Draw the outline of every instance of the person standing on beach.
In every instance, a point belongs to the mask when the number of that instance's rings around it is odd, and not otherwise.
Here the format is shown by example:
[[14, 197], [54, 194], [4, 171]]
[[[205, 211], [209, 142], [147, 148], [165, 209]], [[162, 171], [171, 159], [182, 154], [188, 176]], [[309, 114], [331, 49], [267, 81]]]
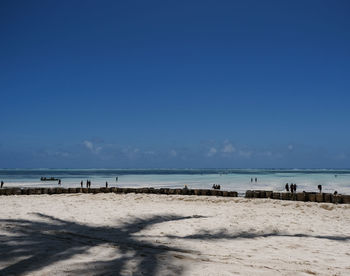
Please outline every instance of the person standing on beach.
[[257, 178], [255, 178], [255, 182], [257, 182]]
[[81, 181], [81, 182], [80, 185], [81, 183], [81, 188], [83, 188], [83, 181]]
[[288, 193], [289, 191], [289, 187], [288, 183], [286, 183], [285, 188]]
[[107, 180], [105, 186], [106, 184], [106, 188], [108, 188], [108, 183]]
[[5, 182], [1, 181], [1, 188], [3, 188], [4, 183]]
[[319, 192], [321, 193], [322, 191], [322, 185], [318, 185]]

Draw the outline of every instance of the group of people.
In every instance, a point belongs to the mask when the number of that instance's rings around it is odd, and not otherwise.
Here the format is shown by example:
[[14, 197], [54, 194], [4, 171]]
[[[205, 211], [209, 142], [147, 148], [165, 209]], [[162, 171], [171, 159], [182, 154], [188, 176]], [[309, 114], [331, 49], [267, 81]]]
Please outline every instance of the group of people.
[[297, 187], [298, 186], [294, 183], [291, 183], [289, 187], [288, 183], [286, 183], [285, 188], [287, 192], [296, 193]]
[[[255, 181], [256, 183], [258, 179], [256, 178], [258, 177], [255, 177]], [[253, 182], [253, 178], [251, 178], [251, 182]]]
[[[287, 192], [296, 193], [297, 186], [294, 182], [294, 185], [292, 182], [289, 187], [288, 183], [286, 183], [285, 188]], [[316, 187], [318, 187], [319, 193], [322, 193], [322, 185], [320, 184]], [[337, 195], [337, 191], [336, 192], [335, 190], [334, 195]]]
[[220, 190], [221, 188], [222, 187], [218, 184], [213, 184], [212, 188], [215, 189]]
[[[90, 188], [91, 186], [91, 182], [92, 181], [88, 180], [86, 182], [86, 188]], [[83, 181], [81, 181], [81, 188], [83, 188]]]
[[[87, 180], [86, 183], [86, 188], [91, 188], [91, 180]], [[108, 188], [108, 183], [106, 180], [105, 187]], [[83, 184], [84, 184], [82, 179], [81, 184], [81, 188], [83, 188]], [[116, 181], [118, 181], [118, 177], [116, 177]]]

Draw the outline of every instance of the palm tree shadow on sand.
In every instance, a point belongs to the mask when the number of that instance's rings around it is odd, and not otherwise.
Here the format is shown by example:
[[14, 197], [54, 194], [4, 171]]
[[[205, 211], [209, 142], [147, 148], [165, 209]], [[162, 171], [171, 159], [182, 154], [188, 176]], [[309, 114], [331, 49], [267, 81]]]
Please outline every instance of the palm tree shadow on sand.
[[[203, 240], [224, 240], [245, 239], [266, 238], [278, 236], [283, 236], [293, 238], [308, 238], [325, 239], [340, 242], [346, 242], [350, 240], [350, 236], [323, 236], [300, 234], [292, 234], [275, 232], [259, 233], [247, 232], [229, 233], [224, 230], [215, 233], [202, 230], [196, 234], [185, 236], [166, 235], [162, 236], [144, 236], [139, 233], [143, 230], [161, 223], [183, 220], [203, 218], [202, 216], [177, 216], [173, 215], [161, 216], [153, 216], [146, 219], [132, 219], [128, 222], [117, 227], [97, 227], [63, 220], [42, 214], [36, 214], [39, 220], [24, 220], [4, 219], [0, 220], [0, 268], [0, 275], [13, 275], [28, 274], [45, 268], [60, 261], [68, 260], [79, 254], [85, 254], [91, 249], [97, 246], [106, 246], [110, 249], [115, 250], [115, 255], [102, 262], [97, 260], [82, 263], [79, 267], [73, 265], [64, 271], [69, 274], [94, 275], [120, 275], [125, 273], [135, 275], [156, 275], [160, 267], [166, 265], [166, 275], [181, 275], [185, 269], [182, 264], [169, 261], [178, 254], [192, 254], [196, 255], [201, 253], [171, 245], [170, 246], [150, 241], [155, 238], [167, 238], [171, 240], [180, 239]], [[135, 263], [130, 272], [130, 262]], [[147, 238], [146, 242], [141, 238]]]
[[[116, 257], [105, 261], [96, 261], [84, 263], [83, 267], [75, 268], [66, 268], [68, 273], [103, 275], [120, 275], [131, 260], [137, 263], [132, 272], [133, 275], [156, 275], [160, 260], [165, 260], [177, 253], [191, 253], [191, 251], [179, 248], [137, 239], [137, 234], [144, 229], [159, 223], [197, 218], [201, 216], [185, 217], [171, 215], [165, 216], [154, 216], [147, 219], [135, 219], [118, 227], [97, 227], [63, 220], [42, 214], [34, 214], [41, 220], [0, 220], [0, 231], [7, 233], [0, 235], [0, 258], [1, 262], [10, 264], [0, 270], [0, 275], [18, 275], [37, 271], [57, 262], [69, 259], [76, 255], [85, 253], [90, 249], [96, 246], [105, 245], [116, 250]], [[167, 264], [167, 275], [180, 275], [183, 270], [182, 266]]]

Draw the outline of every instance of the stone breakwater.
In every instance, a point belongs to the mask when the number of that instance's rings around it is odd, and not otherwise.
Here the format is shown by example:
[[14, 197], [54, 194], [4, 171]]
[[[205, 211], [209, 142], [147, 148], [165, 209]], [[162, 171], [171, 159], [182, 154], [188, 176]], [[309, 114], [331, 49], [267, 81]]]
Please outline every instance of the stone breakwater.
[[330, 193], [303, 192], [296, 193], [282, 192], [278, 192], [259, 190], [247, 190], [245, 196], [247, 198], [267, 198], [279, 200], [290, 200], [297, 201], [327, 203], [334, 203], [339, 204], [343, 203], [346, 204], [350, 204], [350, 195], [345, 195], [339, 194], [335, 195]]
[[133, 193], [159, 194], [174, 195], [187, 195], [210, 196], [237, 197], [239, 193], [232, 191], [224, 191], [205, 189], [178, 189], [162, 188], [158, 189], [152, 188], [123, 188], [113, 187], [107, 188], [103, 187], [99, 188], [61, 188], [6, 188], [0, 189], [0, 195], [31, 195], [50, 194], [48, 195], [57, 194], [86, 193], [90, 193], [94, 194], [101, 193], [116, 193], [120, 194]]
[[[176, 195], [187, 195], [208, 196], [237, 197], [238, 193], [234, 191], [226, 191], [207, 189], [179, 189], [161, 188], [157, 189], [153, 188], [124, 188], [112, 187], [108, 188], [104, 187], [98, 188], [64, 188], [58, 187], [56, 188], [4, 188], [0, 189], [0, 195], [32, 195], [49, 194], [47, 195], [60, 194], [87, 193], [97, 194], [98, 193], [115, 193], [119, 194], [134, 193], [157, 194]], [[347, 195], [324, 193], [302, 192], [298, 193], [278, 192], [259, 190], [248, 190], [245, 194], [245, 198], [266, 198], [280, 200], [288, 200], [310, 202], [320, 202], [342, 204], [350, 204], [350, 195]]]

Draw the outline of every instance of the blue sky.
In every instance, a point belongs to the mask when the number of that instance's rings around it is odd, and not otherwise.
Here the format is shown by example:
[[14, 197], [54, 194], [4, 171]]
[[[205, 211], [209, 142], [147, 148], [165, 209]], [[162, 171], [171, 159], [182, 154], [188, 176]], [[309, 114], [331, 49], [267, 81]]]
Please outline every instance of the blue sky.
[[348, 168], [350, 159], [350, 15], [350, 5], [347, 1], [0, 1], [0, 113], [0, 167], [13, 168], [55, 167], [60, 168], [181, 168], [192, 167], [269, 168]]

